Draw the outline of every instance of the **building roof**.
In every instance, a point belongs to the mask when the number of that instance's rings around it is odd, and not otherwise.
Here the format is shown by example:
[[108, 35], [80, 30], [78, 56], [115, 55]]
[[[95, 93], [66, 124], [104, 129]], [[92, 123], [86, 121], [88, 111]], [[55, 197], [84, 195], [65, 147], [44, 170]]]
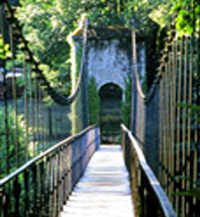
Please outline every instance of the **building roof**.
[[[88, 29], [88, 37], [90, 38], [99, 39], [103, 39], [120, 38], [124, 37], [126, 38], [130, 38], [131, 36], [131, 30], [130, 28], [122, 27], [93, 27]], [[73, 38], [77, 38], [82, 37], [83, 33], [83, 28], [80, 28], [76, 30], [73, 35]]]
[[8, 0], [8, 1], [11, 5], [18, 6], [19, 6], [19, 0]]
[[[131, 38], [131, 31], [132, 31], [131, 27], [117, 26], [99, 27], [95, 27], [90, 25], [88, 29], [88, 37], [91, 39], [103, 39], [122, 38]], [[152, 32], [159, 29], [159, 25], [152, 20], [153, 19], [148, 18], [148, 25], [144, 25], [144, 27], [142, 28], [136, 27], [136, 29], [137, 41], [139, 38], [139, 42], [141, 39], [142, 41], [149, 37], [149, 35], [152, 35]], [[83, 25], [80, 25], [82, 26], [78, 28], [73, 32], [72, 37], [75, 39], [77, 39], [83, 36]]]
[[[14, 77], [17, 78], [21, 77], [23, 74], [23, 69], [21, 68], [15, 68], [15, 73], [11, 71], [7, 71], [6, 74], [6, 79], [10, 79]], [[3, 75], [1, 73], [3, 72], [3, 68], [0, 67], [0, 83], [4, 82], [3, 81]]]

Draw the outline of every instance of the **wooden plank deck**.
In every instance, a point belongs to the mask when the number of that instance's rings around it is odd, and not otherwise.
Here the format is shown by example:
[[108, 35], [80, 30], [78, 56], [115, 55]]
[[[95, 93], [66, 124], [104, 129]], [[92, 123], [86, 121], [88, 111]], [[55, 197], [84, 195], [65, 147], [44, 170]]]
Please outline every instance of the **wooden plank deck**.
[[125, 167], [120, 146], [115, 145], [109, 146], [102, 145], [97, 151], [94, 155], [89, 163], [85, 173], [75, 188], [67, 203], [64, 207], [63, 212], [60, 213], [59, 217], [126, 217], [134, 217], [130, 186], [128, 178], [128, 174]]

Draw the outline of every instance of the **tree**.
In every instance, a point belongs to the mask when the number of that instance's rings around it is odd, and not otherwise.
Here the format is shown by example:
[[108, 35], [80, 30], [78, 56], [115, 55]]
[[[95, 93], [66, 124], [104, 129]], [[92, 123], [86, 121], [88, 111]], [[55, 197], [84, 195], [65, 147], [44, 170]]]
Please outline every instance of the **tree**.
[[155, 35], [152, 29], [149, 28], [150, 24], [150, 19], [152, 19], [156, 22], [163, 28], [169, 23], [171, 15], [170, 13], [166, 13], [173, 4], [167, 0], [134, 0], [136, 1], [128, 0], [83, 0], [79, 1], [75, 0], [47, 0], [43, 1], [39, 0], [31, 0], [23, 1], [21, 0], [21, 7], [18, 8], [18, 17], [23, 26], [23, 32], [30, 44], [30, 48], [34, 53], [37, 59], [42, 62], [44, 71], [53, 86], [59, 88], [64, 94], [69, 94], [70, 84], [70, 61], [68, 61], [70, 57], [70, 47], [66, 39], [69, 34], [78, 26], [78, 22], [82, 14], [86, 14], [92, 26], [114, 26], [118, 25], [123, 26], [131, 26], [131, 19], [134, 17], [136, 21], [138, 29], [148, 36]]
[[180, 35], [188, 34], [190, 35], [194, 33], [195, 29], [199, 30], [200, 16], [199, 18], [200, 8], [200, 2], [195, 0], [187, 1], [182, 1], [174, 0], [174, 4], [173, 11], [175, 11], [177, 15], [176, 18], [176, 27], [179, 32]]

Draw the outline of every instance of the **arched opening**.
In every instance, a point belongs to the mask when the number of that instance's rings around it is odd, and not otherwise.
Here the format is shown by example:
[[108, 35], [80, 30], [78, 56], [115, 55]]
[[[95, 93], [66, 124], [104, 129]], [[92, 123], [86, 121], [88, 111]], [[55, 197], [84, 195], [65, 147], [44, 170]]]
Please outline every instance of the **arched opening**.
[[99, 95], [101, 100], [100, 115], [100, 119], [101, 137], [102, 143], [119, 143], [120, 133], [121, 113], [122, 90], [119, 86], [113, 83], [108, 83], [101, 87], [99, 91]]

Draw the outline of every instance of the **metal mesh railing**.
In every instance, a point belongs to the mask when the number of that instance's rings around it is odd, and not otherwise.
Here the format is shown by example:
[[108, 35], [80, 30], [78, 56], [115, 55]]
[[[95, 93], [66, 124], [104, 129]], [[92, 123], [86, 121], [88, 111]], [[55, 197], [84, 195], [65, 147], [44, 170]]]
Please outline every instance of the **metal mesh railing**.
[[131, 112], [131, 122], [130, 127], [131, 125], [131, 130], [136, 138], [142, 143], [144, 142], [144, 136], [145, 112], [145, 106], [144, 101], [145, 103], [145, 96], [142, 90], [140, 83], [138, 72], [137, 56], [136, 47], [136, 33], [133, 29], [132, 34], [132, 42], [133, 58], [132, 77], [132, 88], [131, 93], [132, 91], [131, 98], [132, 96], [131, 103], [131, 107], [132, 105]]
[[[174, 22], [171, 26], [170, 34], [166, 43], [157, 76], [147, 96], [143, 99], [139, 89], [135, 84], [134, 94], [135, 98], [134, 103], [133, 117], [134, 123], [133, 134], [138, 140], [142, 142], [144, 151], [149, 164], [154, 171], [170, 199], [179, 217], [180, 216], [199, 216], [200, 212], [200, 199], [199, 195], [200, 183], [200, 167], [199, 130], [199, 69], [200, 57], [199, 48], [200, 44], [199, 29], [195, 10], [192, 17], [192, 24], [193, 34], [189, 35], [184, 34], [180, 35], [176, 30]], [[136, 74], [136, 85], [138, 80]], [[141, 133], [141, 128], [145, 131]]]
[[[22, 34], [22, 29], [15, 15], [14, 9], [10, 7], [9, 3], [5, 0], [0, 5], [1, 36], [0, 41], [0, 144], [0, 161], [2, 162], [0, 166], [0, 177], [1, 179], [44, 151], [51, 147], [59, 141], [87, 127], [87, 102], [85, 83], [86, 82], [83, 78], [87, 40], [87, 20], [85, 23], [85, 27], [83, 28], [84, 34], [82, 46], [82, 60], [80, 64], [79, 77], [78, 75], [76, 87], [73, 87], [74, 91], [70, 96], [66, 96], [58, 92], [58, 90], [52, 87], [51, 84], [45, 76], [40, 68], [40, 62], [36, 60], [34, 55], [29, 48], [29, 44]], [[65, 82], [71, 82], [69, 80]]]
[[0, 216], [5, 217], [34, 216], [46, 216], [57, 217], [63, 206], [66, 202], [75, 185], [83, 174], [87, 164], [94, 152], [98, 148], [99, 142], [99, 128], [95, 127], [89, 127], [77, 135], [68, 138], [58, 143], [41, 154], [31, 160], [5, 178], [0, 180]]
[[[82, 45], [82, 57], [76, 87], [73, 87], [74, 91], [70, 96], [63, 95], [53, 88], [48, 80], [44, 75], [40, 68], [40, 64], [35, 58], [29, 47], [28, 43], [22, 33], [22, 29], [15, 16], [15, 11], [10, 6], [7, 0], [0, 3], [0, 27], [1, 32], [0, 45], [0, 151], [0, 216], [52, 216], [57, 217], [62, 207], [73, 188], [83, 173], [90, 158], [99, 145], [99, 129], [95, 127], [90, 127], [75, 136], [68, 137], [78, 132], [87, 127], [87, 94], [85, 86], [86, 82], [83, 75], [84, 71], [85, 57], [87, 42], [87, 22], [85, 22], [83, 42]], [[17, 58], [20, 54], [21, 58]]]
[[132, 193], [134, 206], [135, 216], [138, 217], [140, 216], [145, 217], [149, 217], [153, 216], [160, 217], [177, 217], [168, 198], [156, 177], [151, 169], [148, 164], [145, 158], [142, 150], [139, 143], [129, 130], [123, 125], [121, 125], [121, 143], [123, 151], [125, 161], [129, 174], [132, 189]]

